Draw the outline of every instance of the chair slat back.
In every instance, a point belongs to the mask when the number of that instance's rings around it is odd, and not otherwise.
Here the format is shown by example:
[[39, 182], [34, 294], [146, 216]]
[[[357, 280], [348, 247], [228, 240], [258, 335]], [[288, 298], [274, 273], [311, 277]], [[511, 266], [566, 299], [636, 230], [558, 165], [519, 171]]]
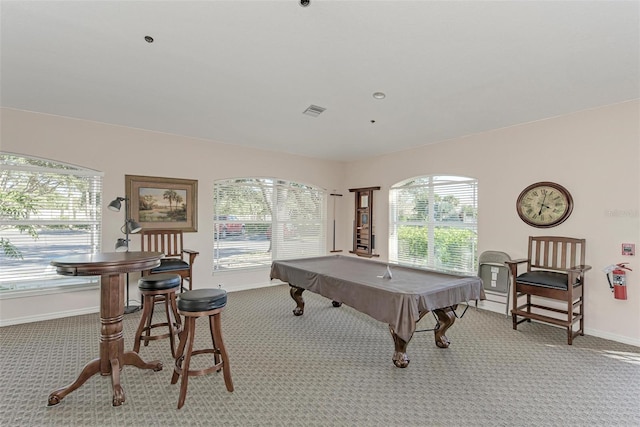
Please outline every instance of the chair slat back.
[[182, 257], [183, 239], [183, 232], [180, 230], [168, 230], [150, 229], [141, 231], [141, 251], [161, 252], [164, 253], [165, 257]]
[[536, 268], [549, 270], [564, 271], [576, 266], [580, 266], [585, 264], [585, 239], [581, 239], [553, 236], [530, 236], [529, 240], [528, 257], [530, 261], [529, 269]]

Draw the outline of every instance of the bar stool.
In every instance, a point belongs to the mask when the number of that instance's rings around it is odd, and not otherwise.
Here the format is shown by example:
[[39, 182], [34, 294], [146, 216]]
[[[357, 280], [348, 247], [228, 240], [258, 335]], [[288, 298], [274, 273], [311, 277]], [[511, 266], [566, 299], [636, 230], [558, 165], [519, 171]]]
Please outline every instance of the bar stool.
[[[181, 294], [177, 302], [179, 314], [184, 315], [184, 330], [180, 337], [171, 384], [176, 384], [178, 379], [182, 375], [178, 406], [178, 410], [184, 405], [189, 376], [200, 376], [208, 374], [214, 371], [218, 372], [222, 369], [226, 388], [231, 393], [234, 389], [231, 376], [228, 356], [223, 341], [220, 315], [227, 302], [227, 292], [221, 289], [200, 289], [187, 291]], [[212, 348], [197, 350], [193, 350], [193, 346], [195, 334], [195, 323], [197, 318], [208, 316], [212, 342]], [[205, 369], [197, 370], [189, 370], [192, 355], [214, 353], [213, 365]]]
[[[176, 292], [180, 288], [181, 278], [179, 274], [155, 274], [157, 275], [145, 276], [139, 279], [138, 284], [139, 290], [142, 296], [143, 311], [138, 328], [136, 332], [133, 351], [139, 353], [140, 346], [140, 342], [144, 340], [144, 346], [148, 345], [149, 341], [154, 340], [169, 338], [170, 342], [172, 356], [175, 358], [175, 335], [179, 335], [183, 329], [182, 322], [176, 306]], [[154, 305], [158, 302], [164, 302], [167, 322], [152, 324]], [[167, 327], [168, 332], [163, 334], [151, 335], [151, 330], [161, 327]]]

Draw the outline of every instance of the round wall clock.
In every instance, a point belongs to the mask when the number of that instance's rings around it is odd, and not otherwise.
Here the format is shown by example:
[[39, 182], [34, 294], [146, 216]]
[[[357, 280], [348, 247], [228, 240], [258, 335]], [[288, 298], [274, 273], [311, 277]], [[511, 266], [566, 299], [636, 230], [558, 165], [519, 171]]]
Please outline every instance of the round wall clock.
[[520, 194], [516, 203], [516, 210], [521, 219], [526, 223], [534, 227], [543, 228], [547, 228], [559, 225], [569, 217], [573, 209], [573, 200], [571, 195], [566, 188], [556, 183], [550, 182], [539, 182], [526, 187]]

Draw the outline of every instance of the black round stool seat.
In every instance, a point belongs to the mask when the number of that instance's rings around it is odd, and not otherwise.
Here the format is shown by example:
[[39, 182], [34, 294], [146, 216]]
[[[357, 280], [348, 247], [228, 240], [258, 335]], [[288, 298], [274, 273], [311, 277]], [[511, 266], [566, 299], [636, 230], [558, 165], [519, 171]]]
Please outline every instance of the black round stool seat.
[[227, 300], [227, 292], [222, 289], [198, 289], [184, 292], [180, 296], [177, 303], [178, 309], [185, 312], [203, 312], [225, 307]]
[[138, 286], [140, 290], [150, 291], [159, 290], [163, 290], [170, 289], [175, 287], [179, 287], [181, 283], [181, 276], [178, 274], [170, 274], [158, 274], [141, 277], [138, 282]]

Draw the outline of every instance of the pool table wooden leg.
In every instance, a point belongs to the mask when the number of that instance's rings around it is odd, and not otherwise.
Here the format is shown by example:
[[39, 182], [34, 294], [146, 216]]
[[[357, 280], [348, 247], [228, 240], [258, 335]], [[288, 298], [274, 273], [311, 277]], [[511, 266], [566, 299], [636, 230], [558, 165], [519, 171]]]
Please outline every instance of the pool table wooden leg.
[[304, 301], [302, 297], [302, 292], [303, 294], [304, 289], [295, 287], [290, 284], [290, 294], [294, 301], [296, 302], [297, 306], [293, 311], [294, 316], [299, 316], [303, 315], [304, 311]]
[[445, 308], [437, 309], [433, 311], [438, 319], [439, 326], [434, 330], [435, 337], [435, 341], [436, 345], [440, 348], [448, 348], [450, 344], [449, 340], [445, 334], [448, 329], [454, 324], [455, 320], [455, 314], [453, 310], [458, 306], [454, 306]]
[[394, 341], [395, 350], [393, 355], [392, 360], [395, 366], [401, 368], [406, 368], [410, 361], [406, 352], [408, 342], [400, 338], [395, 332], [393, 328], [389, 324], [389, 329], [392, 337]]

